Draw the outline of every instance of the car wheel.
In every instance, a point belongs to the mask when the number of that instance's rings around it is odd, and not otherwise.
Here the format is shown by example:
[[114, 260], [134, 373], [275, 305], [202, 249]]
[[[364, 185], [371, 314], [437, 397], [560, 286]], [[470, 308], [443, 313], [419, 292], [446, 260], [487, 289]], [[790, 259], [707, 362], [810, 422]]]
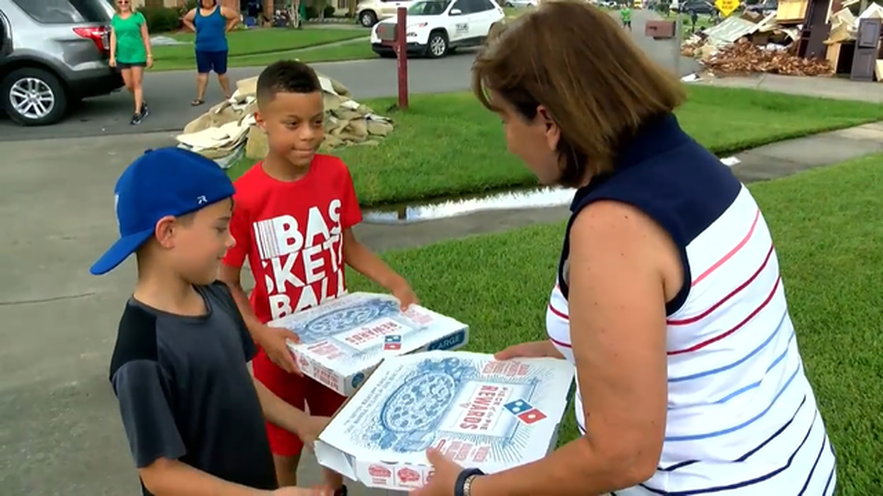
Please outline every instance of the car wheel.
[[510, 2], [506, 2], [504, 6], [508, 8], [513, 8], [514, 6], [514, 4]]
[[448, 51], [448, 39], [446, 34], [441, 31], [436, 31], [431, 33], [428, 40], [427, 55], [431, 58], [440, 58], [446, 55]]
[[0, 84], [0, 93], [3, 99], [3, 106], [12, 120], [21, 125], [30, 126], [36, 126], [54, 124], [61, 120], [66, 110], [68, 104], [65, 89], [57, 77], [47, 71], [37, 68], [23, 68], [11, 72]]
[[369, 28], [373, 26], [377, 23], [377, 16], [373, 11], [367, 10], [359, 14], [359, 20], [360, 24], [364, 27]]

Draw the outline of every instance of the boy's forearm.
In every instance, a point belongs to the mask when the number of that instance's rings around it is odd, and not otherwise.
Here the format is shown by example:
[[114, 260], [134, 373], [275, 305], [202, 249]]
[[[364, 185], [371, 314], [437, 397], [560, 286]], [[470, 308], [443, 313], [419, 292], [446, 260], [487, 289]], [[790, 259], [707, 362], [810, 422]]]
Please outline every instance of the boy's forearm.
[[344, 245], [343, 254], [345, 263], [360, 273], [384, 287], [391, 290], [400, 284], [405, 283], [405, 280], [385, 263], [374, 253], [358, 241], [349, 229], [344, 230]]
[[159, 460], [152, 465], [139, 471], [143, 482], [149, 491], [156, 496], [264, 496], [273, 494], [272, 491], [259, 490], [226, 481], [194, 468], [176, 460]]
[[270, 422], [284, 429], [297, 435], [300, 435], [304, 422], [309, 416], [307, 413], [290, 405], [276, 395], [265, 386], [257, 379], [253, 379], [265, 419]]

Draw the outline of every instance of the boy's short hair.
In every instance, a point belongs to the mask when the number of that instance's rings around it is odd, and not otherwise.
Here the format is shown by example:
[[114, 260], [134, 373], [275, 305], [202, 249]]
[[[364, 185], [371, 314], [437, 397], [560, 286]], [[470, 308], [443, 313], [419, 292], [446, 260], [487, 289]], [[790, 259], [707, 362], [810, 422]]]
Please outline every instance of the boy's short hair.
[[234, 186], [226, 174], [215, 162], [196, 153], [174, 147], [148, 150], [125, 170], [117, 181], [114, 191], [115, 209], [119, 227], [120, 237], [89, 270], [94, 275], [100, 275], [112, 270], [153, 237], [156, 225], [159, 220], [169, 215], [179, 217], [194, 213], [210, 205], [233, 196]]
[[257, 84], [257, 97], [259, 105], [270, 102], [279, 92], [305, 94], [321, 91], [321, 86], [318, 76], [314, 70], [302, 62], [290, 60], [282, 60], [274, 63], [265, 68], [259, 76]]

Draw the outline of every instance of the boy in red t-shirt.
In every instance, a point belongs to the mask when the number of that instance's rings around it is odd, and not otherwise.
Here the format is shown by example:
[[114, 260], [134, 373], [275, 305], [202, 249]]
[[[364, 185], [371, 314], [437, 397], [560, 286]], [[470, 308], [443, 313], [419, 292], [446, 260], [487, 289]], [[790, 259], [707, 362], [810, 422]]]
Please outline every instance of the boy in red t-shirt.
[[[324, 114], [322, 90], [316, 73], [305, 64], [294, 61], [281, 61], [268, 66], [259, 77], [257, 85], [258, 110], [255, 119], [267, 135], [269, 150], [264, 160], [254, 166], [235, 182], [234, 211], [230, 229], [237, 245], [228, 251], [221, 269], [221, 279], [230, 286], [252, 336], [261, 349], [253, 361], [255, 377], [281, 398], [301, 410], [308, 403], [311, 415], [332, 416], [346, 399], [313, 380], [300, 375], [286, 341], [295, 338], [290, 331], [266, 326], [267, 322], [313, 306], [345, 294], [344, 265], [348, 265], [390, 290], [405, 308], [417, 300], [408, 282], [391, 269], [355, 238], [351, 230], [362, 218], [351, 177], [346, 166], [338, 157], [316, 154], [324, 136]], [[268, 422], [267, 429], [280, 486], [296, 486], [296, 471], [304, 440]], [[254, 276], [255, 287], [249, 300], [240, 283], [240, 272], [246, 257]], [[346, 492], [339, 475], [325, 470], [325, 482]]]

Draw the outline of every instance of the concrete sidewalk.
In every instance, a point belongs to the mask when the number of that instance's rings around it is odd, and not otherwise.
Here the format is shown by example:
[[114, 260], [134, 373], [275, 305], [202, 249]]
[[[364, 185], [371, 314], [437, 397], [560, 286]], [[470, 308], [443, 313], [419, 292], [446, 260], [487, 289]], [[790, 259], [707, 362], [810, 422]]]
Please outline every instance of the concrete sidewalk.
[[714, 86], [743, 88], [791, 94], [839, 99], [862, 101], [870, 103], [883, 103], [883, 84], [875, 82], [857, 82], [841, 78], [815, 77], [787, 76], [772, 74], [758, 74], [744, 77], [726, 77], [706, 79], [694, 84], [706, 84]]
[[[120, 311], [134, 282], [134, 268], [131, 262], [106, 277], [91, 277], [86, 269], [116, 236], [111, 189], [121, 170], [144, 149], [174, 144], [171, 134], [149, 134], [124, 137], [0, 143], [0, 174], [4, 179], [0, 185], [0, 222], [4, 235], [0, 243], [0, 277], [5, 282], [0, 288], [0, 447], [0, 494], [7, 496], [63, 495], [67, 496], [138, 495], [138, 485], [107, 376]], [[733, 169], [744, 180], [766, 179], [883, 149], [883, 126], [878, 124], [765, 147], [739, 155], [743, 162]], [[359, 225], [358, 236], [375, 250], [420, 246], [443, 239], [563, 219], [568, 211], [564, 207], [525, 211], [490, 212], [406, 226]], [[306, 484], [317, 480], [316, 463], [308, 463], [301, 477]], [[359, 490], [353, 485], [353, 494], [382, 494], [386, 492]]]

